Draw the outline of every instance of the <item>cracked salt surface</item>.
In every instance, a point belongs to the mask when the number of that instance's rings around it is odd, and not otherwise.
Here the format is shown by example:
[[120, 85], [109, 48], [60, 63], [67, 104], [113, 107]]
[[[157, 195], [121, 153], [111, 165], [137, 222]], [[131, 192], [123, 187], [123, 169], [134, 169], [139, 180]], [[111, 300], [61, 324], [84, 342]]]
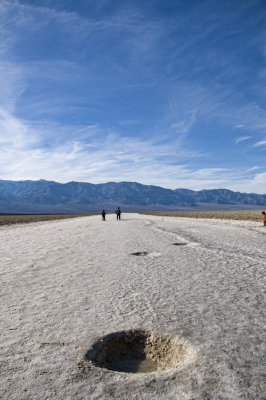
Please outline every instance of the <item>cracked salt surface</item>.
[[[104, 224], [97, 216], [0, 228], [1, 296], [1, 398], [10, 400], [49, 399], [67, 400], [126, 399], [263, 399], [265, 391], [263, 384], [263, 355], [265, 290], [264, 273], [266, 263], [265, 242], [266, 229], [256, 222], [164, 218], [125, 213], [122, 224], [111, 215]], [[191, 353], [186, 362], [166, 370], [147, 373], [125, 373], [87, 364], [83, 357], [93, 344], [112, 332], [128, 331], [134, 329], [180, 338], [191, 345]], [[150, 254], [144, 257], [134, 257], [130, 254], [144, 249]], [[187, 246], [173, 246], [173, 242], [186, 242]]]

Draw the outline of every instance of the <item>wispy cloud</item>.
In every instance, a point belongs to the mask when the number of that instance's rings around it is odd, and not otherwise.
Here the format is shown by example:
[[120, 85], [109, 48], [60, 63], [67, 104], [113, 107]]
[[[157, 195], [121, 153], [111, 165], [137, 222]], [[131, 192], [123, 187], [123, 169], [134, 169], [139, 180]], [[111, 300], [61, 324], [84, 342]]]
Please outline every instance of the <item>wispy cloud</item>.
[[254, 171], [260, 169], [260, 167], [258, 166], [254, 166], [252, 167], [247, 169], [247, 172]]
[[[170, 143], [162, 145], [151, 139], [146, 139], [122, 137], [116, 132], [106, 131], [99, 126], [76, 127], [63, 127], [50, 124], [44, 125], [32, 124], [21, 120], [2, 110], [0, 114], [0, 140], [1, 146], [0, 151], [1, 157], [0, 165], [1, 177], [11, 179], [39, 179], [43, 177], [65, 181], [74, 179], [95, 182], [102, 182], [107, 180], [138, 179], [142, 181], [144, 176], [147, 184], [149, 175], [159, 174], [164, 169], [169, 167], [164, 163], [159, 163], [163, 153], [170, 158], [177, 157], [181, 160], [185, 158], [183, 150], [172, 147]], [[178, 171], [185, 167], [176, 166], [174, 170]]]
[[233, 184], [232, 183], [227, 186], [229, 189], [242, 192], [251, 193], [255, 193], [266, 194], [266, 189], [265, 191], [266, 183], [266, 172], [261, 172], [263, 173], [258, 173], [249, 178], [247, 177], [241, 179], [241, 177], [237, 183]]
[[262, 140], [254, 144], [254, 147], [265, 146], [266, 146], [266, 140]]
[[[230, 187], [237, 191], [247, 181], [251, 189], [258, 192], [263, 192], [264, 186], [262, 185], [265, 174], [256, 174], [250, 177], [253, 167], [248, 171], [224, 168], [214, 168], [194, 169], [186, 163], [182, 150], [178, 153], [170, 144], [159, 145], [152, 140], [144, 140], [126, 137], [122, 138], [115, 132], [104, 132], [100, 126], [80, 127], [70, 139], [51, 143], [47, 146], [43, 146], [43, 140], [47, 139], [47, 129], [51, 137], [58, 132], [58, 127], [48, 125], [44, 127], [30, 125], [2, 111], [0, 122], [1, 133], [0, 164], [1, 178], [8, 179], [46, 179], [64, 182], [73, 180], [100, 183], [110, 181], [136, 181], [146, 184], [152, 184], [172, 188], [184, 187], [198, 189], [209, 188]], [[177, 157], [181, 162], [177, 164], [171, 162], [171, 157]], [[64, 137], [74, 128], [67, 127], [63, 133]], [[168, 155], [169, 163], [162, 159], [162, 154]]]
[[[2, 179], [46, 179], [62, 181], [77, 180], [95, 182], [131, 180], [173, 188], [186, 187], [198, 189], [216, 187], [242, 188], [262, 191], [265, 167], [265, 161], [257, 147], [265, 148], [266, 140], [261, 140], [266, 130], [265, 94], [257, 89], [265, 84], [265, 67], [249, 64], [245, 54], [263, 55], [263, 37], [256, 34], [263, 19], [263, 13], [257, 12], [246, 20], [247, 9], [252, 9], [252, 0], [228, 11], [221, 2], [215, 2], [215, 13], [210, 0], [196, 6], [189, 12], [180, 4], [172, 4], [166, 14], [154, 4], [154, 8], [140, 2], [119, 2], [110, 9], [107, 1], [90, 2], [89, 13], [78, 12], [78, 5], [74, 1], [72, 11], [63, 10], [63, 2], [43, 2], [41, 6], [34, 2], [2, 0], [0, 4], [0, 141], [0, 170]], [[252, 139], [254, 146], [230, 146]], [[253, 167], [255, 148], [257, 164], [261, 167]]]
[[235, 144], [237, 144], [244, 141], [251, 139], [251, 136], [241, 136], [243, 137], [239, 137], [235, 140]]

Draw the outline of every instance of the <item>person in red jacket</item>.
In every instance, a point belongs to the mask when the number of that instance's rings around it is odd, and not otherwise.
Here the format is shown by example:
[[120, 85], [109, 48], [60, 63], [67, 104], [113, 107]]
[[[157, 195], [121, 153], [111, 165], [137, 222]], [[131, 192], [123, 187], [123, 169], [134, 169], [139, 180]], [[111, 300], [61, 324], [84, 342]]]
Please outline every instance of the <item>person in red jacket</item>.
[[262, 212], [263, 217], [263, 221], [265, 227], [266, 225], [266, 215], [265, 211]]

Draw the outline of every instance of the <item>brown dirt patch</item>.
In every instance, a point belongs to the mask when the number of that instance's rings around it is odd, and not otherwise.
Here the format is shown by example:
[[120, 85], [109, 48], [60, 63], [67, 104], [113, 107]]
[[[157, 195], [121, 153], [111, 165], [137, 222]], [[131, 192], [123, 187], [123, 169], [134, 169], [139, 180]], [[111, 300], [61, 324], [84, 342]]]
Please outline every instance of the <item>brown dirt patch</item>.
[[84, 214], [0, 214], [0, 226], [5, 225], [17, 224], [22, 223], [29, 223], [47, 221], [55, 220], [59, 220], [69, 218], [73, 218], [85, 216], [96, 215], [96, 214], [91, 213], [88, 213]]
[[238, 210], [216, 211], [184, 211], [162, 212], [144, 212], [140, 214], [170, 217], [176, 217], [197, 218], [218, 219], [237, 220], [258, 221], [262, 221], [261, 212], [264, 210]]

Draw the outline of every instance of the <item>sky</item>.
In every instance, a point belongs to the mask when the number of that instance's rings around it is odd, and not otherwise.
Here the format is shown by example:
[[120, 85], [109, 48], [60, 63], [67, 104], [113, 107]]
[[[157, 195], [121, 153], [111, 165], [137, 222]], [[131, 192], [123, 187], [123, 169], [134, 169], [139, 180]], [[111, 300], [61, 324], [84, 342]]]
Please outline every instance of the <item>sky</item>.
[[34, 180], [43, 179], [61, 182], [75, 181], [97, 183], [131, 181], [168, 188], [186, 188], [195, 190], [221, 188], [250, 193], [266, 193], [266, 0], [258, 0], [90, 0], [0, 0], [0, 179], [17, 180]]

